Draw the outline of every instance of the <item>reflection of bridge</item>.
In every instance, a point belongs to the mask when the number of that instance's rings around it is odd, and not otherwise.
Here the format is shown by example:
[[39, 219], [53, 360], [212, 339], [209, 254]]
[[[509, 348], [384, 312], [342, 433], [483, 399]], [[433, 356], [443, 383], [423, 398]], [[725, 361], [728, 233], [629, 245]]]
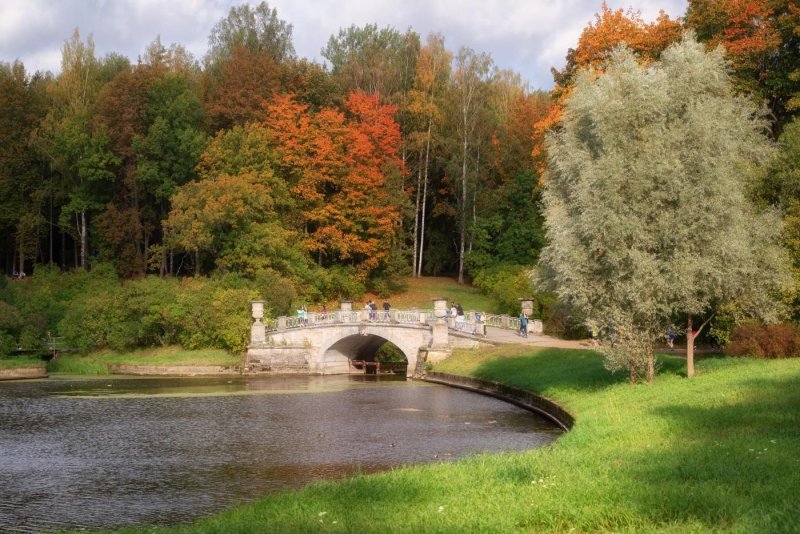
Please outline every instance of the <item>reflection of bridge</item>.
[[[278, 372], [337, 374], [354, 372], [352, 360], [373, 360], [377, 350], [387, 342], [394, 344], [404, 355], [408, 363], [407, 372], [409, 376], [420, 371], [425, 361], [438, 361], [448, 356], [453, 347], [475, 347], [482, 343], [487, 325], [518, 330], [519, 320], [510, 316], [482, 315], [470, 312], [461, 317], [446, 317], [446, 299], [435, 299], [433, 310], [352, 310], [351, 302], [343, 302], [341, 309], [323, 314], [308, 313], [297, 317], [280, 317], [273, 321], [263, 322], [263, 302], [253, 302], [253, 316], [255, 321], [251, 329], [251, 341], [247, 354], [248, 367]], [[541, 331], [541, 323], [534, 321], [529, 324], [530, 331]], [[524, 299], [523, 310], [529, 301]]]

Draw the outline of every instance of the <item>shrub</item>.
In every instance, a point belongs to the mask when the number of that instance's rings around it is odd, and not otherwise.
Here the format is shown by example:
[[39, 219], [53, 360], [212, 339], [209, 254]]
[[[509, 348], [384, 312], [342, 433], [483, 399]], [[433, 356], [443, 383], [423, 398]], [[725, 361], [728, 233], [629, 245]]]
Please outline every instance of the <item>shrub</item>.
[[800, 355], [800, 335], [795, 325], [787, 324], [779, 324], [769, 325], [754, 323], [747, 323], [736, 326], [733, 332], [731, 341], [725, 351], [728, 356], [748, 356], [763, 359], [774, 359], [791, 357]]

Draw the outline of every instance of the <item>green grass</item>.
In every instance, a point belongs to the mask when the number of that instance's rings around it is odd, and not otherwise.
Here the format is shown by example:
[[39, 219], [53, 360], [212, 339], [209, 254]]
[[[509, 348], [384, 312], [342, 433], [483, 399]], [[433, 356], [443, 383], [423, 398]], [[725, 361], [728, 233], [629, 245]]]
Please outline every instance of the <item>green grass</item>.
[[[480, 290], [467, 284], [458, 284], [455, 279], [442, 277], [424, 277], [418, 278], [408, 277], [403, 280], [404, 290], [390, 296], [388, 300], [395, 309], [409, 309], [413, 307], [430, 310], [433, 306], [432, 298], [445, 297], [450, 302], [460, 303], [465, 311], [473, 310], [496, 314], [496, 304], [488, 297], [482, 294]], [[384, 300], [373, 294], [367, 294], [364, 299], [373, 299], [380, 304]]]
[[175, 346], [158, 348], [144, 349], [123, 353], [118, 353], [106, 351], [93, 353], [86, 355], [64, 355], [48, 363], [48, 371], [75, 374], [109, 374], [108, 364], [160, 365], [209, 365], [232, 366], [241, 364], [241, 357], [237, 355], [232, 355], [221, 349], [188, 350]]
[[0, 369], [22, 368], [27, 367], [43, 366], [44, 362], [40, 358], [26, 357], [18, 357], [15, 356], [11, 357], [0, 357]]
[[477, 455], [457, 462], [399, 469], [386, 473], [309, 486], [301, 491], [281, 493], [170, 532], [577, 532], [796, 532], [800, 521], [800, 359], [769, 361], [711, 358], [698, 362], [696, 378], [685, 378], [681, 359], [667, 357], [654, 385], [629, 385], [621, 374], [611, 375], [604, 369], [599, 355], [592, 351], [501, 347], [484, 352], [461, 352], [436, 367], [440, 371], [468, 374], [509, 383], [556, 399], [577, 417], [575, 427], [548, 448], [519, 453]]

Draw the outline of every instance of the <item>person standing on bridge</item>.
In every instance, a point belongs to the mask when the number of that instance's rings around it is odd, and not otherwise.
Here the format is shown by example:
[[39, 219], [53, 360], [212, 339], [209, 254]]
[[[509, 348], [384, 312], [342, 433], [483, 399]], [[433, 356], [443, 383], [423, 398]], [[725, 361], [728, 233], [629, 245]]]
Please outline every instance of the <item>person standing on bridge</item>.
[[388, 322], [389, 321], [391, 320], [391, 312], [390, 314], [391, 307], [388, 301], [384, 300], [382, 305], [384, 312], [384, 320]]

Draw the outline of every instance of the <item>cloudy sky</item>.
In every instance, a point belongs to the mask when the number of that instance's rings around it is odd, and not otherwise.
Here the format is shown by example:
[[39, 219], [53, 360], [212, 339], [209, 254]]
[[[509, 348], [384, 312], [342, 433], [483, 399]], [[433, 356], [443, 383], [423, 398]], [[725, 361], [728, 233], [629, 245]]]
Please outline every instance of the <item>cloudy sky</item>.
[[[403, 32], [410, 27], [424, 37], [432, 31], [444, 34], [447, 47], [454, 51], [463, 46], [490, 53], [499, 67], [519, 72], [535, 88], [551, 88], [550, 66], [563, 66], [566, 50], [575, 45], [581, 30], [600, 8], [601, 0], [269, 0], [269, 5], [277, 9], [279, 17], [293, 24], [293, 40], [298, 55], [322, 61], [319, 54], [329, 37], [343, 27], [376, 23], [379, 27], [392, 26]], [[0, 0], [0, 61], [9, 62], [20, 59], [29, 71], [42, 70], [59, 71], [60, 47], [77, 26], [83, 35], [93, 34], [98, 56], [117, 51], [135, 61], [147, 45], [159, 35], [164, 44], [181, 43], [199, 59], [206, 53], [208, 36], [213, 25], [226, 15], [231, 6], [241, 4], [245, 0]], [[652, 20], [662, 8], [673, 18], [685, 12], [686, 0], [608, 0], [611, 8], [630, 7], [640, 10], [645, 20]], [[259, 0], [249, 0], [252, 6]]]

